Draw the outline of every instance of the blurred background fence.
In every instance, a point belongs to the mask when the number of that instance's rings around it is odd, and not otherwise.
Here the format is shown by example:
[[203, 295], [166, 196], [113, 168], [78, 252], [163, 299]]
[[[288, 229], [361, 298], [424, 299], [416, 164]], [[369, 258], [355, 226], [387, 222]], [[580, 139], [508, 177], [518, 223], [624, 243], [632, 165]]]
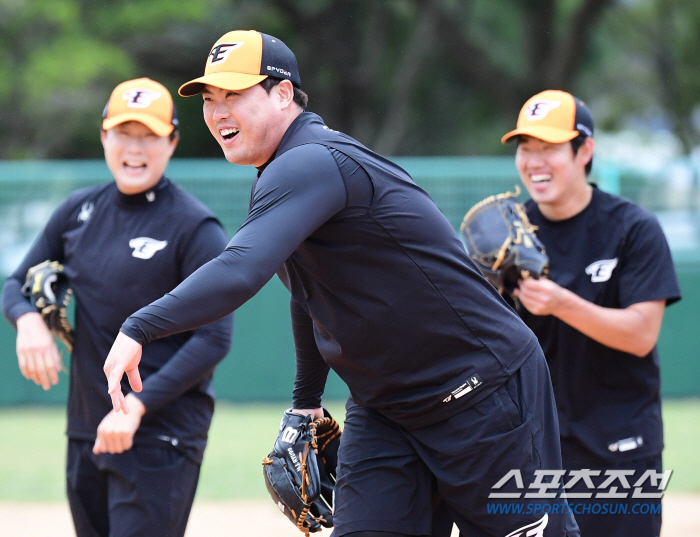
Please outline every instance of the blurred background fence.
[[[666, 312], [659, 343], [662, 367], [662, 392], [665, 397], [700, 396], [700, 359], [700, 331], [697, 327], [697, 309], [700, 302], [700, 222], [697, 171], [691, 166], [679, 161], [666, 169], [673, 171], [672, 177], [652, 175], [597, 160], [592, 178], [602, 189], [633, 200], [657, 215], [671, 245], [684, 299]], [[294, 370], [293, 347], [288, 308], [288, 294], [275, 276], [260, 293], [236, 312], [232, 351], [216, 371], [214, 384], [218, 397], [234, 401], [289, 400]], [[0, 161], [0, 282], [15, 268], [60, 201], [72, 190], [113, 180], [103, 160], [43, 161]], [[467, 209], [486, 196], [514, 188], [519, 181], [512, 157], [405, 157], [396, 159], [432, 197], [456, 230]], [[230, 238], [246, 217], [255, 168], [231, 165], [222, 159], [172, 159], [166, 174], [208, 205], [221, 220]], [[0, 404], [57, 404], [66, 401], [67, 382], [65, 378], [49, 393], [23, 379], [16, 364], [14, 331], [4, 321], [0, 326]], [[338, 378], [331, 375], [326, 393], [326, 398], [344, 398], [348, 390]], [[110, 301], [120, 299], [116, 290]]]

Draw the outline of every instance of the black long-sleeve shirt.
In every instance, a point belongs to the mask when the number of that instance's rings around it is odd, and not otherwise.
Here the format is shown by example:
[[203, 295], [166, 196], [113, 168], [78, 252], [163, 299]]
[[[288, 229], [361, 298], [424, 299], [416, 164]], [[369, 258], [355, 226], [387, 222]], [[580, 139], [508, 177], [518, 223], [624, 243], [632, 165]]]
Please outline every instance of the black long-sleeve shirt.
[[[164, 177], [153, 190], [130, 197], [119, 192], [115, 183], [79, 190], [60, 204], [18, 268], [7, 280], [2, 291], [2, 310], [13, 327], [21, 315], [34, 310], [21, 290], [28, 268], [47, 259], [61, 261], [75, 295], [75, 339], [71, 362], [67, 433], [70, 438], [95, 440], [97, 426], [112, 407], [102, 366], [123, 321], [136, 310], [160, 297], [190, 275], [194, 270], [221, 253], [227, 240], [220, 223], [201, 203]], [[135, 437], [135, 442], [169, 441], [184, 449], [196, 460], [201, 460], [213, 411], [213, 400], [210, 386], [213, 369], [230, 349], [232, 319], [227, 317], [211, 325], [156, 341], [144, 347], [141, 370], [144, 380], [143, 391], [137, 395], [147, 409]], [[125, 381], [122, 389], [129, 390]]]
[[304, 408], [319, 406], [329, 366], [347, 383], [355, 403], [376, 409], [406, 427], [418, 427], [442, 420], [476, 403], [501, 385], [537, 349], [537, 339], [474, 266], [448, 221], [425, 192], [402, 169], [343, 134], [330, 130], [315, 114], [303, 113], [291, 125], [272, 159], [260, 171], [253, 185], [249, 216], [223, 252], [163, 298], [133, 314], [122, 327], [122, 332], [142, 343], [201, 326], [233, 311], [251, 297], [277, 272], [292, 296], [292, 323], [298, 358], [293, 406]]

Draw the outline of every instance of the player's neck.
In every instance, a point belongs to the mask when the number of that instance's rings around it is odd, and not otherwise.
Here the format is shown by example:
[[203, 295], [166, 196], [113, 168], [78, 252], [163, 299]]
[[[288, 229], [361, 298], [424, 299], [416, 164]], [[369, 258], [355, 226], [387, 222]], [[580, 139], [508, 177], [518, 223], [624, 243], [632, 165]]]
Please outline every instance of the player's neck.
[[590, 204], [592, 197], [593, 187], [584, 180], [576, 188], [572, 190], [563, 198], [553, 203], [544, 203], [538, 204], [538, 207], [545, 218], [552, 221], [562, 221], [573, 217], [580, 213]]

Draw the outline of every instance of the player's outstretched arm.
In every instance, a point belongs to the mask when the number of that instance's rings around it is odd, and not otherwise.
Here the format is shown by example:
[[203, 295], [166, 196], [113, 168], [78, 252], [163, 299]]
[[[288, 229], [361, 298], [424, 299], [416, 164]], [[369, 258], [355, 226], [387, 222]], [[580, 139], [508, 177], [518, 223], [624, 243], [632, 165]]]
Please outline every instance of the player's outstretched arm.
[[138, 368], [142, 353], [142, 345], [141, 345], [120, 331], [111, 348], [103, 369], [108, 381], [108, 392], [112, 400], [115, 413], [121, 410], [127, 415], [130, 409], [121, 390], [120, 382], [125, 372], [127, 375], [132, 389], [137, 392], [142, 391], [142, 383]]
[[200, 328], [224, 317], [237, 309], [261, 289], [306, 238], [345, 207], [347, 195], [344, 183], [335, 160], [327, 148], [313, 144], [300, 148], [294, 148], [269, 164], [257, 182], [247, 219], [233, 237], [223, 253], [199, 268], [169, 293], [131, 315], [120, 328], [123, 333], [143, 344], [177, 333]]

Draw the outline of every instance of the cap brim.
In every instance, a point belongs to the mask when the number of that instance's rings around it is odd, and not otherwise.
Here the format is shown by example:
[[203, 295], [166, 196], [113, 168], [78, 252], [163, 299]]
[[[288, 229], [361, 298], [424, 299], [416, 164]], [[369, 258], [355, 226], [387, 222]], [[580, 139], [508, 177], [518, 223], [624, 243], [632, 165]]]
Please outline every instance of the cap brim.
[[526, 135], [551, 143], [563, 143], [572, 140], [579, 135], [579, 132], [570, 130], [547, 126], [538, 126], [534, 125], [523, 128], [516, 129], [508, 133], [501, 138], [501, 142], [504, 144], [513, 138], [520, 135]]
[[104, 130], [108, 130], [120, 124], [130, 121], [136, 121], [145, 125], [157, 135], [161, 137], [170, 135], [174, 129], [174, 125], [162, 121], [148, 114], [133, 112], [119, 114], [113, 117], [103, 120], [102, 127]]
[[252, 87], [268, 77], [267, 75], [257, 75], [228, 72], [217, 72], [208, 74], [183, 84], [178, 91], [179, 95], [185, 97], [193, 96], [202, 92], [204, 85], [209, 85], [223, 89], [234, 91], [242, 90]]

